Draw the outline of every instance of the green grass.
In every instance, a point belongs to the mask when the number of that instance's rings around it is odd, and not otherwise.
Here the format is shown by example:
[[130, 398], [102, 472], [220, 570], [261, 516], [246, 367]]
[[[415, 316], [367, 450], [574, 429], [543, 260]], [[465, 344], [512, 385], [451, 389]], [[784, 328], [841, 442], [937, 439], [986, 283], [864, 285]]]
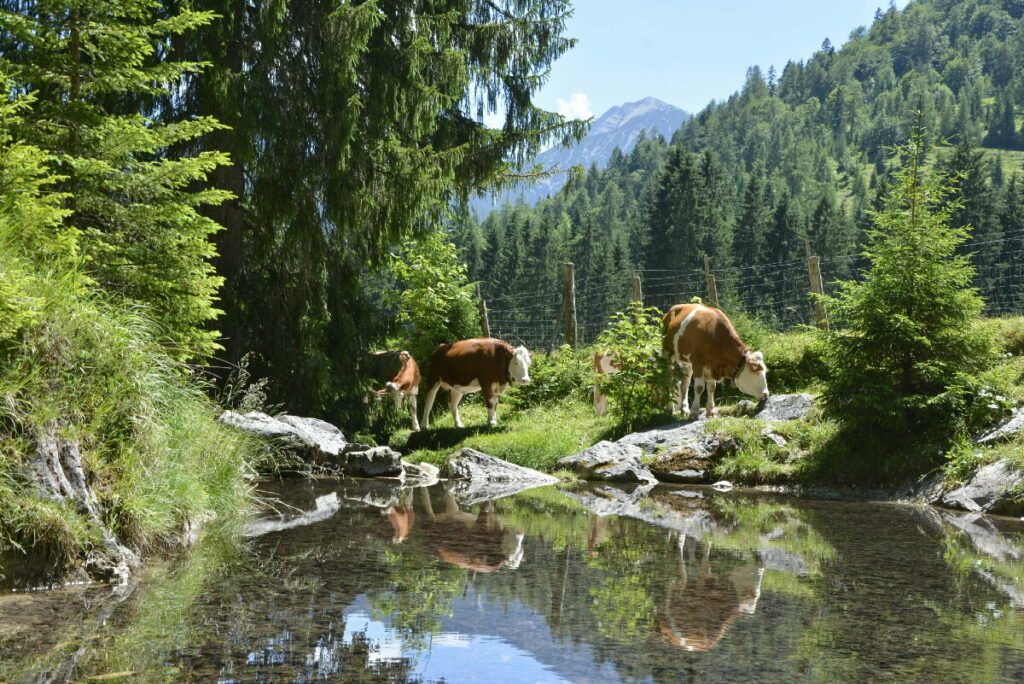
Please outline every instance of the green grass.
[[159, 345], [160, 333], [143, 312], [119, 300], [102, 297], [65, 272], [36, 270], [22, 285], [37, 305], [36, 316], [0, 349], [0, 523], [0, 550], [49, 557], [52, 571], [58, 571], [98, 546], [98, 528], [71, 507], [43, 501], [21, 475], [34, 457], [35, 443], [44, 432], [53, 431], [79, 444], [86, 473], [103, 511], [103, 523], [137, 551], [148, 552], [177, 545], [181, 530], [199, 518], [228, 518], [246, 509], [250, 494], [246, 478], [259, 445], [217, 421], [218, 410], [188, 368], [172, 360]]
[[441, 413], [436, 404], [430, 430], [414, 433], [404, 430], [394, 436], [393, 443], [397, 448], [409, 450], [407, 458], [413, 461], [426, 461], [439, 465], [453, 452], [463, 447], [470, 447], [510, 462], [543, 471], [553, 471], [559, 459], [576, 453], [598, 441], [616, 436], [614, 419], [607, 416], [595, 418], [591, 404], [571, 398], [563, 402], [515, 410], [502, 403], [498, 409], [498, 426], [491, 428], [486, 426], [487, 410], [480, 402], [463, 402], [460, 411], [465, 429], [455, 428], [450, 413]]

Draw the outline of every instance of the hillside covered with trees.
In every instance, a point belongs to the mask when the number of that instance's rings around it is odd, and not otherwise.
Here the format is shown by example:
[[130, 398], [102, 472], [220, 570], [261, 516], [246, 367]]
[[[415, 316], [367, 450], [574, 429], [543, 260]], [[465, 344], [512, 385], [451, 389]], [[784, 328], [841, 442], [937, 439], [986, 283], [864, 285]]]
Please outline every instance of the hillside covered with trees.
[[706, 255], [713, 270], [743, 272], [743, 288], [720, 282], [721, 294], [734, 306], [752, 307], [782, 297], [788, 283], [769, 272], [768, 266], [800, 261], [808, 248], [828, 262], [824, 280], [852, 278], [863, 263], [858, 255], [871, 219], [892, 183], [891, 147], [906, 140], [918, 110], [928, 135], [928, 163], [954, 176], [963, 205], [952, 218], [952, 227], [971, 226], [963, 252], [974, 254], [977, 282], [992, 314], [1019, 312], [1024, 288], [1024, 134], [1024, 4], [1016, 0], [914, 0], [903, 10], [879, 11], [870, 27], [857, 28], [839, 50], [828, 41], [805, 61], [788, 62], [782, 69], [751, 67], [741, 90], [723, 101], [710, 103], [669, 140], [647, 139], [628, 154], [616, 153], [605, 169], [590, 168], [581, 181], [534, 207], [510, 206], [488, 216], [480, 225], [462, 222], [451, 230], [469, 268], [469, 278], [483, 282], [485, 296], [499, 308], [530, 307], [530, 294], [561, 291], [561, 262], [575, 262], [577, 289], [590, 295], [580, 326], [593, 340], [611, 312], [625, 307], [630, 273], [677, 274], [681, 292], [694, 283], [683, 274], [702, 271]]

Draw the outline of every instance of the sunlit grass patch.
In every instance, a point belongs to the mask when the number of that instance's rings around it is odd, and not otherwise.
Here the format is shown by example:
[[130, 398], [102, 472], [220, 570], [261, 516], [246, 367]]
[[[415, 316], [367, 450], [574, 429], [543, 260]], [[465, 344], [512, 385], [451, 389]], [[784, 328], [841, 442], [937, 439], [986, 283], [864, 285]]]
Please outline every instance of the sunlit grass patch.
[[[516, 464], [544, 471], [552, 470], [559, 459], [576, 453], [605, 438], [614, 427], [614, 420], [609, 417], [594, 417], [592, 406], [575, 398], [559, 403], [535, 406], [520, 410], [513, 410], [499, 405], [497, 428], [486, 427], [487, 415], [486, 408], [481, 404], [459, 406], [465, 429], [456, 429], [450, 414], [437, 415], [424, 436], [407, 431], [397, 434], [394, 442], [399, 448], [427, 443], [429, 448], [413, 448], [408, 455], [409, 460], [442, 464], [448, 455], [463, 447], [470, 447]], [[439, 432], [448, 437], [443, 445], [431, 444], [430, 432]]]

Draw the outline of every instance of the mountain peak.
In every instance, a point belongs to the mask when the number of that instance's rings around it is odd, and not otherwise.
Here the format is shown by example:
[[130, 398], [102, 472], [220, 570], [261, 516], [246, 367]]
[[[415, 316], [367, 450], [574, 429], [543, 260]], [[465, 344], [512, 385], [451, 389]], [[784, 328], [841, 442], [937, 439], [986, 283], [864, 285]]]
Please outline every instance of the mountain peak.
[[[653, 97], [646, 97], [638, 101], [625, 103], [610, 108], [594, 121], [585, 139], [573, 147], [547, 149], [534, 160], [546, 167], [556, 167], [564, 170], [576, 165], [588, 167], [596, 163], [600, 168], [606, 164], [615, 148], [619, 148], [625, 153], [630, 152], [643, 132], [654, 133], [669, 138], [691, 115], [683, 110]], [[558, 191], [565, 183], [565, 174], [554, 176], [503, 194], [492, 201], [485, 200], [474, 202], [474, 209], [484, 215], [501, 204], [521, 197], [528, 205], [533, 205], [542, 198]]]

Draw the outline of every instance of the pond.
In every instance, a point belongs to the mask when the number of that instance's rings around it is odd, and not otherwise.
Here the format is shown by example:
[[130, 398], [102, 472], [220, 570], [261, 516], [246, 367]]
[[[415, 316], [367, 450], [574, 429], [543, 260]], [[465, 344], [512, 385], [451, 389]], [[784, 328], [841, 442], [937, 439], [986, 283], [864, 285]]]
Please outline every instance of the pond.
[[750, 491], [722, 492], [696, 487], [534, 489], [494, 501], [474, 502], [439, 487], [406, 490], [376, 481], [294, 480], [263, 485], [277, 512], [247, 525], [244, 538], [211, 534], [194, 551], [127, 587], [98, 586], [0, 594], [0, 682], [68, 681], [326, 682], [481, 682], [894, 681], [1024, 681], [1024, 522], [891, 504], [799, 500]]

